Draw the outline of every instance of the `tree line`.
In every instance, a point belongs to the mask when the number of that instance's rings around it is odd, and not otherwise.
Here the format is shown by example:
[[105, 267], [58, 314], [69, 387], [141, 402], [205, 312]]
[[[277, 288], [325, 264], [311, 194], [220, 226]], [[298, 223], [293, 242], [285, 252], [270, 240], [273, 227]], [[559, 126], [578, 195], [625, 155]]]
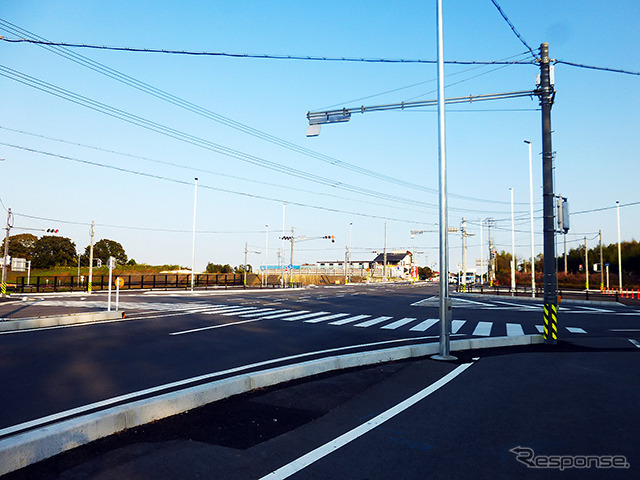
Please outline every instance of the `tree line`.
[[[31, 262], [31, 267], [35, 269], [43, 269], [70, 266], [78, 266], [78, 261], [83, 266], [89, 266], [90, 246], [86, 246], [83, 254], [77, 252], [75, 243], [66, 237], [50, 235], [45, 235], [39, 238], [32, 234], [25, 233], [9, 237], [9, 255], [13, 258], [23, 258]], [[135, 260], [128, 258], [123, 247], [119, 242], [108, 239], [102, 239], [94, 244], [93, 253], [94, 261], [100, 259], [105, 266], [109, 257], [113, 256], [119, 264], [136, 265]], [[4, 252], [4, 240], [0, 251]]]

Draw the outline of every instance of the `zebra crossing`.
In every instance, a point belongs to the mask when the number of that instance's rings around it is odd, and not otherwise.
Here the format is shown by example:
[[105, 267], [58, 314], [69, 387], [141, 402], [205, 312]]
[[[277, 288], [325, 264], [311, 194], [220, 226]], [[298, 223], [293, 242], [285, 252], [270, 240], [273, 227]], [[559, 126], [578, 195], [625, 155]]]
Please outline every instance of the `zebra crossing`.
[[[120, 302], [120, 309], [141, 314], [145, 312], [159, 312], [210, 315], [260, 321], [265, 320], [277, 320], [291, 322], [360, 328], [375, 328], [385, 331], [405, 330], [423, 334], [438, 334], [440, 329], [438, 318], [377, 316], [366, 313], [354, 313], [304, 310], [295, 310], [273, 306], [238, 304], [182, 303], [142, 302]], [[493, 336], [518, 336], [541, 333], [543, 329], [542, 325], [468, 320], [461, 318], [452, 319], [451, 334], [484, 337]], [[104, 308], [104, 301], [77, 300], [43, 300], [39, 302], [44, 306], [69, 307]], [[585, 329], [575, 326], [562, 326], [569, 334], [586, 334]], [[419, 306], [425, 306], [433, 300], [421, 301]], [[472, 301], [488, 308], [492, 304]]]

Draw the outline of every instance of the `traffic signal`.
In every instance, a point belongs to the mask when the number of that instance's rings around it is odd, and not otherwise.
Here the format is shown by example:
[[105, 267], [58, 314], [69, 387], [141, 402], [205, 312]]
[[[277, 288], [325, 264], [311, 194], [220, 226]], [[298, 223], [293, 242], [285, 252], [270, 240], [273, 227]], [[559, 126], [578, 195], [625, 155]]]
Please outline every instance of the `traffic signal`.
[[57, 229], [49, 228], [51, 229], [46, 229], [47, 234], [48, 233], [52, 233], [57, 234], [59, 230]]
[[278, 237], [281, 239], [286, 240], [290, 240], [294, 237], [290, 236], [281, 236], [283, 237]]
[[97, 267], [99, 267], [97, 268], [102, 267], [102, 261], [101, 259], [97, 259]]
[[326, 239], [331, 239], [332, 243], [335, 243], [335, 239], [333, 235], [326, 235], [321, 238]]

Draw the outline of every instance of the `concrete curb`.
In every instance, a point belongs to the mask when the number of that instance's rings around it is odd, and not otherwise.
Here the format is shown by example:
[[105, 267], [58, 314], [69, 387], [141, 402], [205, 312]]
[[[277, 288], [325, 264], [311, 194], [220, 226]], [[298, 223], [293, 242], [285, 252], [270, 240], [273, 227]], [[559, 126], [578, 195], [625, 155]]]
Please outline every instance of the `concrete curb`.
[[33, 317], [24, 318], [12, 320], [4, 320], [0, 322], [0, 332], [16, 331], [30, 329], [66, 325], [97, 322], [100, 321], [120, 319], [125, 317], [125, 312], [91, 312], [87, 313], [81, 313], [62, 315], [51, 316]]
[[[438, 352], [439, 344], [433, 343], [406, 346], [328, 357], [236, 376], [130, 403], [87, 415], [42, 427], [0, 440], [0, 476], [74, 448], [121, 431], [184, 412], [226, 398], [260, 388], [332, 371], [430, 355]], [[537, 344], [544, 342], [541, 335], [527, 335], [518, 337], [475, 338], [451, 341], [451, 351]]]

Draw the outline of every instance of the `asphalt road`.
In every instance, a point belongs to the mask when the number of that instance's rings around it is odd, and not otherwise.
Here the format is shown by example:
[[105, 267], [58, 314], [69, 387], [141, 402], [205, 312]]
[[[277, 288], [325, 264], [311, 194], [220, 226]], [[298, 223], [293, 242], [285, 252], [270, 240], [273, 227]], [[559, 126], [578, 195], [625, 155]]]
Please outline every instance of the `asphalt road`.
[[[422, 285], [349, 286], [282, 291], [186, 294], [127, 294], [121, 296], [121, 307], [128, 312], [125, 321], [0, 335], [0, 373], [3, 409], [0, 413], [0, 434], [22, 423], [120, 396], [137, 399], [136, 392], [178, 381], [188, 382], [195, 377], [267, 361], [274, 365], [323, 355], [322, 350], [342, 348], [344, 353], [426, 341], [437, 341], [437, 304], [435, 288]], [[449, 410], [443, 419], [427, 417], [424, 423], [407, 419], [400, 432], [413, 427], [447, 434], [451, 456], [431, 455], [437, 478], [464, 478], [469, 475], [446, 476], [442, 459], [448, 458], [455, 467], [466, 463], [470, 469], [484, 455], [495, 455], [496, 442], [513, 419], [522, 433], [537, 422], [568, 435], [561, 416], [571, 414], [571, 425], [586, 424], [579, 428], [588, 429], [589, 418], [604, 418], [592, 427], [603, 429], [614, 410], [627, 416], [627, 422], [614, 415], [623, 440], [629, 429], [637, 431], [637, 416], [631, 407], [638, 400], [637, 385], [640, 308], [611, 305], [604, 306], [563, 304], [559, 313], [560, 338], [572, 343], [562, 358], [569, 366], [559, 370], [543, 347], [535, 356], [517, 353], [511, 356], [498, 353], [484, 356], [443, 388], [408, 410], [431, 404], [433, 398], [455, 389], [441, 404], [460, 404], [461, 410]], [[454, 297], [454, 338], [538, 333], [542, 320], [541, 305], [517, 298]], [[364, 386], [381, 390], [374, 396], [354, 391], [352, 398], [383, 399], [389, 397], [390, 401], [368, 406], [371, 412], [379, 412], [434, 382], [455, 367], [426, 360], [405, 364], [401, 371], [382, 375]], [[104, 309], [105, 295], [36, 297], [0, 305], [0, 316], [11, 318], [57, 312]], [[546, 455], [620, 454], [632, 458], [637, 449], [608, 449], [596, 442], [545, 443], [543, 429], [537, 438], [524, 436], [518, 444]], [[359, 475], [331, 475], [320, 467], [333, 468], [341, 454], [317, 462], [301, 471], [296, 478], [393, 478], [367, 460], [368, 471], [347, 459], [363, 459], [363, 454], [348, 453], [343, 469]], [[336, 425], [326, 418], [343, 404], [324, 391], [331, 408], [317, 408], [314, 415], [307, 415], [305, 405], [291, 406], [281, 422], [287, 424], [293, 410], [301, 413], [301, 428], [310, 428], [308, 419], [319, 418], [331, 425], [330, 431], [317, 438], [327, 439], [367, 416], [349, 414]], [[251, 467], [250, 475], [208, 477], [203, 478], [257, 478], [256, 473], [278, 468], [312, 445], [297, 441], [257, 468]], [[501, 444], [501, 465], [515, 465], [514, 476], [541, 472], [516, 462], [508, 442]], [[413, 469], [403, 466], [403, 478], [424, 478], [424, 456]], [[418, 368], [418, 375], [406, 373], [413, 380], [401, 388], [391, 381], [399, 374]], [[408, 437], [394, 437], [396, 443], [434, 445], [411, 433]], [[476, 429], [473, 425], [487, 416], [496, 422], [496, 427]], [[405, 452], [399, 458], [387, 460], [396, 474]], [[464, 444], [469, 463], [456, 457]], [[379, 426], [361, 439], [369, 438], [386, 429]], [[435, 430], [431, 427], [448, 418], [453, 422]], [[347, 453], [361, 443], [360, 438], [345, 447]], [[372, 452], [384, 453], [389, 448], [370, 446]], [[574, 412], [583, 410], [584, 416], [576, 419]], [[629, 470], [611, 469], [606, 472], [623, 473]], [[393, 421], [401, 421], [407, 413], [401, 413]], [[541, 385], [547, 375], [554, 380]], [[269, 441], [281, 442], [282, 434]], [[231, 457], [243, 456], [234, 450]]]

